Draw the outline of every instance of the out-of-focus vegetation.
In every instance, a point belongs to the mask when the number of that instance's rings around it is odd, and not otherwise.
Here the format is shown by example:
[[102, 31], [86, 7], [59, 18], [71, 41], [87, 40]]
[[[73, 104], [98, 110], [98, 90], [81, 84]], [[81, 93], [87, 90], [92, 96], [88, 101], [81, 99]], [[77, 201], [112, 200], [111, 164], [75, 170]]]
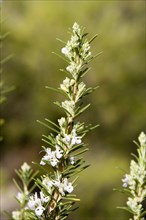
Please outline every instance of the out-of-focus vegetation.
[[[8, 37], [9, 33], [10, 32], [5, 32], [4, 34], [1, 30], [0, 35], [0, 55], [1, 53], [0, 60], [0, 105], [2, 105], [7, 99], [7, 93], [8, 93], [15, 88], [11, 87], [13, 86], [10, 87], [6, 85], [3, 79], [3, 65], [8, 62], [8, 61], [12, 56], [12, 54], [5, 56], [7, 55], [4, 55], [3, 51], [4, 47], [3, 49], [3, 44], [6, 38]], [[0, 25], [2, 28], [2, 26], [5, 21], [5, 20], [1, 15], [0, 20]], [[2, 127], [5, 121], [4, 122], [4, 118], [0, 118], [0, 128]], [[2, 138], [4, 137], [0, 136], [0, 142], [4, 139]]]
[[[58, 95], [45, 89], [46, 84], [57, 88], [64, 78], [64, 74], [58, 70], [65, 67], [65, 63], [50, 52], [54, 51], [59, 53], [63, 45], [54, 38], [68, 40], [67, 30], [75, 21], [84, 26], [91, 37], [98, 32], [99, 36], [92, 44], [92, 50], [93, 54], [103, 51], [102, 55], [92, 62], [92, 68], [85, 79], [87, 85], [100, 86], [93, 94], [86, 98], [91, 104], [90, 110], [86, 112], [81, 120], [87, 123], [100, 123], [101, 126], [95, 131], [88, 135], [87, 142], [91, 145], [90, 149], [90, 153], [87, 153], [87, 161], [92, 165], [82, 175], [78, 182], [77, 191], [80, 198], [81, 198], [80, 209], [73, 214], [69, 219], [77, 220], [81, 219], [88, 220], [124, 220], [128, 218], [128, 214], [116, 209], [117, 204], [122, 206], [124, 203], [124, 197], [112, 191], [113, 188], [120, 185], [123, 173], [115, 168], [118, 165], [128, 170], [129, 153], [135, 151], [135, 146], [131, 143], [145, 127], [145, 32], [145, 22], [144, 18], [145, 12], [144, 1], [11, 1], [6, 1], [2, 3], [2, 16], [7, 18], [7, 20], [2, 28], [3, 32], [8, 31], [11, 33], [9, 37], [5, 42], [5, 54], [12, 53], [16, 55], [4, 66], [3, 78], [8, 84], [15, 85], [15, 91], [1, 109], [1, 115], [7, 120], [2, 130], [2, 134], [4, 138], [3, 145], [1, 148], [2, 183], [9, 186], [11, 178], [14, 174], [13, 169], [20, 165], [24, 161], [39, 160], [38, 154], [41, 149], [41, 134], [46, 132], [43, 127], [35, 123], [37, 119], [42, 120], [46, 117], [54, 121], [61, 116], [62, 112], [51, 103], [62, 98]], [[8, 191], [5, 187], [3, 191]]]

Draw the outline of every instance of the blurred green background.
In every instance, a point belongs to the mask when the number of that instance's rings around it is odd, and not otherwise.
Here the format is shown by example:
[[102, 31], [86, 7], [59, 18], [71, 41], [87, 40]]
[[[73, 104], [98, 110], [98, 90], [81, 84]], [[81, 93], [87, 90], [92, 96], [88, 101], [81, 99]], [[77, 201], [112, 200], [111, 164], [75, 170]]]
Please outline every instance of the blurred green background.
[[[2, 77], [6, 84], [15, 86], [15, 90], [8, 95], [8, 100], [1, 108], [1, 116], [5, 118], [6, 122], [2, 129], [2, 134], [4, 138], [1, 148], [1, 178], [2, 182], [1, 199], [2, 202], [1, 209], [11, 210], [17, 206], [12, 195], [17, 191], [12, 182], [12, 177], [15, 177], [14, 169], [19, 167], [23, 162], [39, 161], [39, 153], [41, 149], [41, 134], [50, 132], [45, 128], [41, 127], [36, 121], [37, 119], [42, 120], [47, 117], [55, 122], [63, 113], [52, 103], [62, 98], [57, 94], [45, 89], [45, 85], [58, 87], [66, 75], [58, 70], [66, 66], [66, 64], [56, 56], [52, 54], [52, 51], [59, 53], [63, 45], [55, 38], [59, 38], [66, 41], [71, 37], [68, 33], [68, 28], [72, 26], [75, 21], [86, 28], [90, 39], [94, 34], [99, 34], [98, 38], [92, 43], [92, 53], [95, 54], [102, 51], [102, 55], [95, 59], [91, 64], [92, 68], [84, 80], [88, 86], [101, 86], [95, 92], [85, 99], [85, 102], [90, 102], [92, 107], [79, 119], [87, 123], [99, 123], [101, 126], [87, 136], [85, 140], [90, 146], [90, 150], [86, 155], [87, 162], [91, 164], [90, 168], [83, 172], [78, 182], [76, 192], [81, 199], [79, 210], [71, 215], [67, 220], [126, 220], [129, 214], [115, 207], [125, 205], [125, 196], [117, 192], [113, 192], [113, 188], [122, 186], [121, 179], [124, 173], [120, 169], [116, 169], [116, 166], [120, 166], [128, 172], [128, 168], [131, 157], [130, 152], [136, 152], [136, 148], [131, 140], [136, 140], [140, 132], [145, 129], [146, 124], [145, 109], [145, 1], [139, 1], [39, 1], [18, 1], [3, 1], [2, 6], [1, 17], [6, 19], [2, 26], [2, 32], [10, 32], [9, 36], [3, 43], [3, 52], [2, 56], [14, 54], [13, 58], [4, 66], [4, 73]], [[3, 215], [1, 219], [7, 219]]]

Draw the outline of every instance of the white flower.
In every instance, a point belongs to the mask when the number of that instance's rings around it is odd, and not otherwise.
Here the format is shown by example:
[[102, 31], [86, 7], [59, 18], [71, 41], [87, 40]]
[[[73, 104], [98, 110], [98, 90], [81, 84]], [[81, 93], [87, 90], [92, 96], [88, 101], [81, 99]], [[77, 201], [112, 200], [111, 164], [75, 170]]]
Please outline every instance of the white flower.
[[42, 160], [40, 162], [40, 165], [44, 165], [43, 166], [47, 164]]
[[66, 70], [71, 73], [73, 72], [75, 68], [71, 65], [70, 65], [66, 67]]
[[79, 41], [79, 37], [76, 35], [72, 36], [71, 39], [70, 43], [72, 46], [74, 48], [78, 47], [80, 42]]
[[64, 190], [68, 192], [69, 193], [70, 193], [74, 190], [73, 189], [72, 183], [68, 182], [68, 179], [66, 177], [63, 182], [64, 186]]
[[50, 160], [52, 156], [52, 152], [50, 148], [46, 148], [45, 151], [46, 151], [46, 155], [44, 156], [43, 157], [40, 163], [41, 165], [45, 165], [47, 161], [49, 161]]
[[52, 179], [51, 181], [49, 177], [45, 177], [42, 182], [43, 185], [47, 188], [49, 193], [51, 194], [53, 184]]
[[72, 74], [74, 77], [76, 75], [81, 66], [82, 65], [80, 65], [75, 62], [70, 62], [70, 65], [66, 67], [66, 70]]
[[22, 193], [18, 192], [17, 196], [16, 197], [19, 201], [21, 204], [22, 204], [25, 198], [25, 195]]
[[86, 42], [88, 41], [84, 42], [83, 46], [82, 44], [81, 53], [82, 59], [85, 60], [90, 56], [91, 56], [91, 52], [88, 50], [90, 50], [90, 46], [88, 42]]
[[75, 157], [73, 156], [71, 157], [70, 158], [70, 162], [72, 165], [75, 164]]
[[60, 182], [56, 182], [55, 185], [58, 189], [61, 195], [64, 196], [65, 195], [64, 190], [63, 184]]
[[141, 132], [138, 138], [139, 141], [141, 145], [142, 145], [146, 144], [146, 136], [144, 132]]
[[73, 129], [72, 132], [72, 139], [71, 144], [73, 145], [82, 143], [81, 142], [81, 137], [79, 136], [77, 136], [76, 131], [76, 129]]
[[65, 143], [70, 143], [71, 139], [71, 135], [65, 134], [63, 140]]
[[54, 167], [58, 164], [58, 160], [55, 155], [56, 152], [54, 150], [52, 153], [52, 157], [50, 159], [50, 164]]
[[43, 206], [39, 205], [35, 210], [35, 213], [38, 217], [42, 215], [42, 214], [45, 209]]
[[72, 146], [76, 144], [80, 144], [82, 141], [81, 142], [81, 137], [79, 136], [77, 136], [76, 132], [76, 128], [75, 130], [74, 128], [70, 134], [65, 134], [63, 139], [64, 143], [69, 147], [67, 148], [71, 148]]
[[68, 179], [66, 178], [64, 178], [61, 182], [60, 178], [62, 177], [58, 176], [57, 176], [56, 180], [53, 181], [53, 185], [58, 188], [59, 191], [62, 196], [66, 195], [65, 194], [65, 192], [71, 193], [73, 190], [73, 188], [72, 183], [68, 182]]
[[73, 79], [69, 79], [67, 76], [64, 81], [63, 79], [63, 83], [61, 85], [60, 83], [60, 88], [64, 91], [68, 93], [69, 93], [69, 87], [73, 85], [75, 81]]
[[64, 117], [60, 117], [62, 118], [58, 119], [58, 124], [59, 122], [60, 127], [64, 127], [65, 123], [66, 123], [66, 119]]
[[34, 211], [35, 211], [35, 213], [38, 217], [42, 215], [44, 210], [45, 210], [45, 209], [42, 204], [45, 202], [45, 203], [49, 201], [49, 197], [45, 197], [43, 193], [41, 191], [40, 193], [40, 197], [39, 199], [36, 191], [35, 194], [31, 196], [30, 196], [27, 206], [28, 204], [28, 208]]
[[65, 195], [64, 191], [63, 184], [60, 180], [60, 175], [59, 175], [55, 178], [57, 179], [53, 181], [53, 185], [58, 188], [58, 189], [61, 195], [62, 193], [63, 197]]
[[122, 179], [123, 185], [123, 187], [127, 187], [129, 183], [130, 178], [128, 174], [127, 175], [126, 173], [125, 178]]
[[139, 216], [141, 211], [142, 205], [138, 203], [137, 198], [130, 198], [129, 196], [127, 203], [127, 204], [133, 212], [135, 212], [136, 215]]
[[41, 201], [46, 203], [50, 200], [49, 196], [45, 196], [42, 191], [40, 191], [40, 195]]
[[30, 169], [30, 167], [25, 161], [21, 167], [22, 171], [25, 172], [29, 171]]
[[31, 196], [30, 197], [28, 203], [28, 207], [32, 210], [34, 210], [37, 204], [38, 206], [40, 204], [40, 200], [37, 195], [37, 192], [35, 192], [35, 194]]
[[69, 51], [67, 47], [65, 47], [61, 49], [61, 52], [66, 55], [67, 55]]
[[[45, 165], [46, 163], [50, 163], [53, 167], [56, 166], [59, 161], [58, 160], [56, 156], [56, 151], [51, 151], [51, 149], [50, 148], [46, 148], [45, 151], [46, 151], [46, 155], [44, 155], [40, 163], [41, 165]], [[60, 156], [59, 152], [58, 151], [57, 149], [57, 155]], [[60, 152], [61, 154], [61, 151]]]
[[81, 137], [77, 136], [74, 136], [72, 139], [72, 140], [71, 144], [73, 145], [82, 143], [81, 142]]
[[21, 212], [19, 211], [13, 211], [12, 214], [12, 218], [15, 220], [20, 220], [21, 218]]
[[73, 32], [74, 34], [78, 33], [79, 35], [80, 31], [80, 27], [77, 23], [76, 21], [75, 24], [74, 22], [72, 29], [73, 27]]
[[60, 147], [56, 145], [56, 151], [55, 152], [57, 159], [60, 159], [63, 155], [63, 149], [62, 151]]
[[72, 101], [68, 100], [70, 101], [66, 100], [65, 101], [61, 103], [63, 108], [67, 111], [67, 113], [73, 117], [74, 115], [75, 102], [71, 100]]

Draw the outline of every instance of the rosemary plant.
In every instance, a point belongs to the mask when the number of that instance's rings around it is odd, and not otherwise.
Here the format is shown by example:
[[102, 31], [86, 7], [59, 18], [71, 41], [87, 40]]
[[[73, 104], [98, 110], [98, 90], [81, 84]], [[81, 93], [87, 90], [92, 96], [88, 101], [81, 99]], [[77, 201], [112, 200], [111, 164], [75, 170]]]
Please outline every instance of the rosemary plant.
[[[47, 135], [43, 135], [42, 139], [46, 146], [42, 146], [43, 150], [43, 155], [39, 164], [36, 165], [43, 171], [43, 174], [34, 179], [34, 183], [38, 190], [32, 193], [28, 188], [19, 194], [18, 194], [17, 199], [23, 210], [12, 212], [12, 220], [26, 220], [31, 219], [35, 220], [39, 219], [44, 220], [62, 220], [66, 219], [70, 212], [71, 212], [77, 208], [72, 207], [76, 201], [79, 201], [74, 192], [76, 182], [79, 173], [88, 167], [82, 155], [84, 153], [88, 150], [87, 145], [83, 141], [83, 137], [91, 130], [97, 127], [98, 125], [93, 126], [91, 125], [85, 125], [85, 123], [77, 121], [77, 117], [83, 113], [91, 104], [84, 105], [82, 101], [84, 96], [88, 95], [98, 87], [88, 89], [82, 80], [83, 76], [89, 71], [88, 63], [96, 56], [92, 56], [90, 49], [90, 44], [97, 36], [96, 34], [89, 42], [86, 37], [88, 33], [84, 33], [84, 28], [80, 27], [77, 23], [74, 23], [71, 32], [71, 39], [66, 43], [60, 40], [61, 42], [65, 44], [61, 51], [67, 63], [66, 69], [60, 71], [64, 71], [68, 76], [64, 79], [59, 88], [55, 89], [50, 87], [46, 87], [61, 93], [65, 96], [65, 100], [61, 102], [55, 102], [55, 104], [61, 108], [65, 114], [55, 123], [49, 119], [45, 119], [45, 122], [39, 122], [48, 128], [52, 132]], [[30, 169], [25, 163], [25, 169], [22, 167], [18, 174], [24, 184], [24, 180], [22, 177], [26, 171], [30, 173]]]
[[130, 212], [132, 215], [133, 217], [129, 219], [132, 220], [143, 220], [145, 219], [144, 216], [146, 213], [145, 209], [144, 211], [143, 203], [146, 197], [146, 136], [143, 131], [141, 133], [138, 138], [139, 142], [139, 144], [135, 142], [138, 147], [137, 153], [138, 151], [138, 156], [134, 155], [135, 160], [131, 160], [130, 167], [130, 173], [125, 175], [123, 179], [122, 178], [123, 186], [122, 192], [123, 192], [128, 195], [127, 207], [118, 207]]
[[33, 185], [33, 180], [36, 175], [37, 175], [38, 171], [34, 172], [30, 166], [25, 162], [24, 162], [20, 169], [15, 171], [18, 176], [20, 179], [22, 183], [21, 186], [14, 178], [14, 182], [17, 187], [19, 191], [16, 196], [16, 199], [20, 207], [20, 210], [13, 211], [12, 214], [11, 219], [15, 219], [20, 220], [25, 219], [25, 220], [29, 219], [29, 212], [26, 207], [28, 202], [28, 198], [35, 187], [34, 183]]

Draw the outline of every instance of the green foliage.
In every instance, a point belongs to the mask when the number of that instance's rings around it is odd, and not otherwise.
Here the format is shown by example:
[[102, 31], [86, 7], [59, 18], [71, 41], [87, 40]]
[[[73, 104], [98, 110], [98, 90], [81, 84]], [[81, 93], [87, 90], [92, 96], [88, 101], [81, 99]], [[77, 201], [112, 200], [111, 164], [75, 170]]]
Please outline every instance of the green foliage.
[[[4, 64], [8, 62], [9, 60], [10, 58], [11, 60], [12, 55], [8, 55], [5, 57], [3, 57], [4, 47], [3, 49], [4, 44], [3, 46], [4, 41], [7, 37], [9, 34], [9, 32], [2, 33], [4, 32], [1, 29], [0, 38], [0, 105], [4, 103], [5, 101], [6, 103], [7, 97], [7, 93], [8, 93], [14, 89], [14, 87], [10, 87], [6, 85], [5, 84], [4, 80], [3, 79], [3, 68]], [[5, 22], [2, 17], [1, 15], [0, 20], [0, 26], [2, 27], [4, 22]], [[0, 128], [4, 123], [4, 119], [2, 118], [0, 118]], [[0, 135], [0, 140], [1, 142], [3, 138]]]
[[26, 163], [24, 163], [18, 171], [16, 169], [16, 172], [18, 176], [21, 181], [21, 186], [14, 178], [14, 182], [17, 187], [19, 191], [16, 197], [17, 202], [18, 202], [21, 209], [19, 210], [13, 211], [12, 214], [11, 219], [36, 219], [34, 213], [30, 211], [25, 208], [28, 201], [28, 196], [31, 194], [35, 187], [34, 183], [33, 185], [32, 183], [34, 179], [38, 173], [38, 171], [34, 172], [30, 166]]
[[118, 207], [129, 212], [132, 214], [133, 220], [144, 220], [144, 216], [146, 213], [146, 211], [143, 206], [143, 202], [145, 201], [146, 195], [146, 136], [143, 131], [138, 137], [140, 145], [135, 142], [138, 147], [137, 153], [138, 151], [138, 155], [137, 157], [134, 153], [133, 155], [135, 159], [136, 160], [131, 160], [130, 167], [130, 172], [129, 174], [125, 174], [125, 177], [122, 179], [123, 183], [123, 188], [124, 189], [120, 190], [128, 196], [127, 205], [126, 207]]
[[[90, 144], [94, 155], [86, 159], [95, 167], [94, 171], [89, 169], [81, 175], [78, 191], [82, 201], [80, 208], [77, 213], [72, 214], [73, 219], [95, 220], [100, 219], [116, 219], [118, 215], [120, 219], [128, 219], [127, 214], [116, 210], [117, 214], [113, 213], [114, 207], [117, 200], [122, 204], [123, 198], [122, 194], [117, 198], [117, 194], [111, 193], [111, 188], [118, 184], [119, 175], [114, 167], [121, 161], [121, 166], [128, 169], [128, 164], [127, 151], [131, 152], [131, 145], [128, 141], [134, 138], [145, 125], [145, 73], [145, 37], [144, 29], [145, 21], [144, 17], [145, 13], [144, 1], [101, 1], [14, 1], [3, 1], [3, 16], [9, 16], [3, 28], [6, 32], [11, 31], [9, 39], [5, 45], [5, 51], [13, 51], [15, 54], [15, 58], [10, 60], [6, 66], [6, 71], [11, 74], [5, 74], [5, 82], [11, 82], [11, 84], [16, 85], [17, 90], [2, 109], [3, 118], [7, 118], [11, 114], [11, 119], [7, 125], [3, 127], [3, 131], [5, 140], [1, 149], [4, 154], [2, 161], [2, 165], [11, 158], [11, 162], [8, 165], [8, 176], [12, 175], [10, 169], [15, 166], [12, 158], [16, 155], [15, 163], [19, 164], [23, 159], [20, 159], [23, 153], [25, 160], [31, 161], [34, 146], [38, 146], [40, 131], [35, 123], [36, 119], [49, 118], [57, 123], [57, 117], [63, 113], [54, 106], [50, 108], [49, 104], [55, 100], [61, 100], [60, 93], [49, 93], [42, 88], [47, 84], [51, 86], [57, 87], [59, 82], [63, 79], [65, 73], [57, 71], [60, 68], [64, 69], [64, 61], [59, 59], [51, 54], [51, 51], [59, 51], [60, 44], [54, 40], [54, 35], [64, 39], [67, 27], [71, 25], [75, 20], [87, 27], [90, 33], [99, 33], [98, 39], [91, 48], [94, 53], [98, 51], [103, 51], [102, 57], [93, 62], [90, 76], [86, 75], [85, 80], [89, 86], [99, 84], [98, 96], [94, 93], [84, 99], [85, 103], [91, 103], [92, 108], [84, 112], [84, 117], [88, 123], [100, 122], [101, 126], [97, 133], [92, 133], [85, 138]], [[89, 191], [90, 202], [84, 199], [84, 191]], [[30, 150], [30, 153], [26, 155], [23, 149]], [[42, 126], [42, 133], [45, 133], [46, 128]], [[91, 177], [95, 177], [93, 182], [91, 182]], [[95, 207], [96, 202], [99, 208]], [[106, 191], [106, 201], [104, 199]]]
[[[78, 208], [71, 207], [80, 199], [76, 198], [76, 194], [72, 194], [75, 187], [75, 183], [78, 178], [79, 173], [88, 167], [82, 155], [88, 150], [88, 149], [82, 140], [87, 133], [98, 126], [86, 125], [78, 121], [76, 121], [78, 116], [82, 114], [91, 104], [84, 105], [82, 100], [85, 95], [89, 94], [95, 90], [95, 88], [86, 88], [86, 84], [81, 81], [88, 69], [87, 64], [94, 58], [91, 53], [90, 49], [90, 45], [83, 31], [84, 30], [75, 22], [72, 28], [71, 38], [61, 50], [67, 60], [68, 65], [66, 69], [70, 78], [66, 77], [62, 84], [60, 84], [59, 91], [65, 95], [66, 100], [61, 102], [55, 102], [55, 104], [61, 108], [66, 116], [59, 119], [57, 124], [48, 119], [45, 119], [46, 122], [39, 122], [53, 132], [47, 135], [43, 135], [42, 139], [46, 146], [42, 146], [45, 154], [42, 158], [38, 167], [43, 171], [43, 175], [40, 175], [34, 182], [33, 189], [36, 185], [39, 190], [39, 194], [36, 192], [31, 195], [32, 189], [28, 190], [28, 186], [32, 179], [31, 175], [32, 171], [29, 166], [25, 163], [17, 174], [21, 180], [24, 186], [24, 190], [23, 192], [15, 180], [15, 182], [20, 192], [18, 194], [17, 198], [22, 210], [12, 212], [12, 220], [34, 219], [63, 220], [72, 212]], [[52, 171], [46, 169], [48, 165], [52, 168]], [[33, 177], [37, 174], [35, 173]]]

